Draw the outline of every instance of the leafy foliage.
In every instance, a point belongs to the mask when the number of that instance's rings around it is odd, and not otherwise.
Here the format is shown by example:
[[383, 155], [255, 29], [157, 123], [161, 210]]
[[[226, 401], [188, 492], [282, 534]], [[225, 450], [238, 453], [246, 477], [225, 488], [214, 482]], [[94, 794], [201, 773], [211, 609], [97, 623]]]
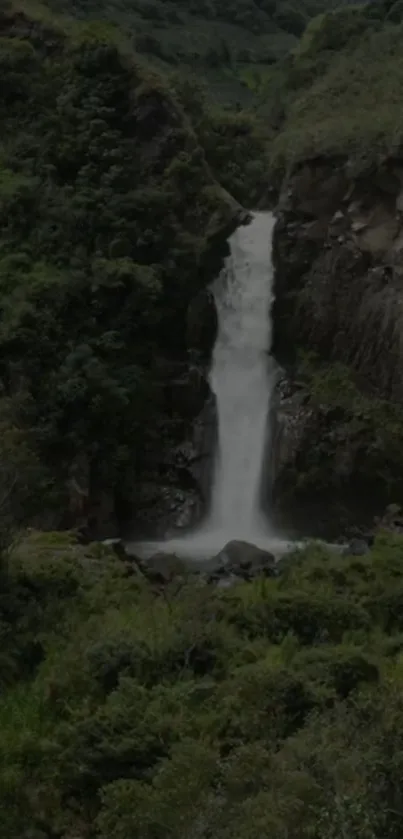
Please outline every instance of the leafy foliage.
[[[125, 839], [191, 835], [246, 839], [260, 836], [333, 839], [348, 830], [352, 836], [396, 839], [400, 825], [402, 648], [399, 592], [403, 584], [403, 538], [380, 533], [371, 552], [363, 557], [346, 557], [314, 544], [293, 552], [278, 578], [239, 585], [227, 591], [204, 585], [191, 576], [161, 592], [153, 591], [142, 577], [128, 575], [107, 548], [79, 546], [71, 535], [32, 534], [14, 546], [2, 571], [1, 626], [14, 625], [13, 643], [2, 644], [2, 677], [6, 677], [1, 702], [0, 811], [9, 837], [68, 835], [71, 829], [89, 836]], [[42, 647], [34, 667], [26, 644]]]
[[191, 120], [208, 163], [217, 180], [238, 200], [245, 206], [252, 206], [263, 197], [266, 189], [266, 174], [268, 166], [268, 135], [254, 115], [246, 111], [227, 111], [210, 104], [207, 86], [192, 78], [188, 79], [181, 73], [176, 73], [172, 80], [176, 94]]
[[[114, 2], [111, 18], [127, 27], [126, 37], [101, 22], [55, 24], [43, 8], [31, 18], [12, 4], [0, 13], [0, 115], [4, 131], [0, 149], [0, 328], [1, 532], [6, 533], [0, 562], [0, 822], [7, 839], [164, 839], [341, 839], [400, 839], [402, 809], [402, 669], [403, 537], [379, 533], [371, 552], [361, 557], [341, 556], [320, 545], [308, 545], [285, 560], [278, 576], [222, 590], [189, 575], [160, 591], [104, 547], [79, 545], [73, 534], [36, 533], [10, 538], [27, 515], [34, 521], [43, 506], [56, 517], [65, 504], [65, 479], [85, 450], [91, 488], [120, 487], [140, 469], [143, 452], [157, 430], [154, 424], [160, 397], [155, 357], [183, 354], [185, 306], [201, 284], [210, 241], [233, 221], [234, 205], [222, 186], [243, 202], [258, 200], [267, 165], [266, 138], [258, 121], [242, 112], [224, 114], [179, 73], [171, 89], [130, 55], [130, 37], [165, 65], [193, 58], [247, 73], [256, 59], [266, 66], [284, 50], [266, 39], [270, 32], [300, 35], [311, 13], [323, 12], [323, 3], [205, 4], [197, 45], [215, 26], [218, 40], [200, 49], [182, 31], [202, 13], [200, 5]], [[385, 2], [323, 15], [309, 26], [293, 55], [261, 81], [279, 135], [272, 145], [273, 164], [283, 169], [303, 154], [353, 148], [376, 150], [399, 141], [401, 4]], [[364, 400], [341, 368], [316, 374], [311, 383], [312, 406], [325, 402], [347, 413], [354, 428], [377, 439], [379, 457], [400, 460], [401, 420], [379, 400]], [[233, 21], [259, 47], [243, 56], [222, 33]], [[74, 17], [97, 18], [99, 6], [77, 1], [67, 8]], [[66, 3], [54, 0], [51, 7], [66, 14]], [[379, 103], [382, 126], [372, 118]]]
[[[321, 441], [309, 455], [309, 461], [296, 478], [296, 489], [304, 491], [310, 487], [323, 491], [344, 482], [343, 471], [337, 469], [337, 458], [341, 439], [345, 450], [350, 452], [352, 468], [348, 477], [349, 482], [355, 481], [356, 471], [360, 474], [362, 491], [379, 499], [380, 505], [390, 503], [393, 498], [399, 498], [402, 491], [401, 476], [402, 472], [403, 416], [401, 406], [371, 391], [364, 391], [356, 383], [353, 370], [340, 363], [323, 364], [315, 354], [301, 354], [299, 373], [307, 394], [307, 406], [323, 431]], [[337, 432], [333, 425], [337, 419]]]
[[307, 0], [297, 3], [292, 0], [227, 0], [225, 4], [212, 0], [192, 0], [186, 4], [181, 0], [117, 0], [107, 3], [103, 0], [72, 0], [42, 0], [43, 14], [49, 9], [54, 13], [71, 15], [79, 19], [95, 20], [104, 19], [125, 31], [137, 51], [147, 54], [155, 61], [166, 66], [196, 65], [216, 86], [220, 98], [226, 97], [226, 90], [242, 98], [242, 87], [239, 83], [239, 71], [242, 65], [259, 65], [276, 61], [294, 45], [310, 19], [324, 9], [338, 5], [337, 0]]
[[0, 114], [5, 136], [0, 151], [0, 327], [2, 402], [7, 431], [3, 438], [5, 469], [12, 470], [12, 461], [23, 458], [24, 449], [8, 454], [20, 434], [33, 464], [36, 459], [44, 468], [42, 502], [56, 513], [67, 504], [65, 481], [78, 455], [86, 451], [87, 464], [83, 487], [91, 497], [95, 488], [111, 490], [139, 467], [138, 459], [153, 432], [153, 406], [158, 396], [154, 367], [160, 353], [174, 355], [184, 351], [186, 306], [202, 284], [203, 261], [210, 247], [209, 240], [232, 223], [236, 205], [214, 180], [195, 135], [170, 90], [93, 27], [67, 34], [64, 30], [37, 20], [1, 11], [0, 68], [4, 82], [0, 96]]
[[[401, 114], [402, 32], [402, 6], [387, 1], [347, 7], [325, 12], [310, 22], [296, 49], [274, 68], [273, 72], [260, 94], [262, 114], [279, 124], [280, 130], [272, 146], [272, 166], [274, 171], [287, 169], [302, 159], [320, 154], [343, 154], [363, 162], [376, 161], [382, 154], [393, 153], [400, 147], [402, 136]], [[279, 96], [281, 101], [281, 109], [279, 114]]]

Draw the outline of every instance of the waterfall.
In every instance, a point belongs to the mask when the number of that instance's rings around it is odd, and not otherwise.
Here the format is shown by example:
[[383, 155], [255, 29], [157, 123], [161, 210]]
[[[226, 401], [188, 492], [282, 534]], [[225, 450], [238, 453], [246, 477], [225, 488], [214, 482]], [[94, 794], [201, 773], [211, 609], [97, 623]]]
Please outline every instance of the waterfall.
[[254, 542], [267, 530], [260, 508], [262, 466], [264, 461], [270, 400], [274, 384], [274, 366], [269, 355], [271, 343], [271, 309], [273, 290], [273, 271], [271, 261], [271, 244], [274, 219], [270, 213], [255, 213], [250, 224], [238, 228], [229, 240], [230, 254], [213, 289], [217, 306], [219, 329], [213, 355], [210, 382], [217, 401], [218, 425], [218, 446], [212, 495], [211, 514], [203, 529], [207, 532], [222, 533], [226, 540], [238, 538]]
[[262, 512], [260, 503], [263, 465], [270, 446], [267, 436], [270, 431], [269, 417], [270, 403], [275, 383], [275, 367], [269, 354], [271, 343], [271, 306], [273, 298], [273, 270], [271, 256], [273, 230], [275, 221], [271, 213], [256, 212], [249, 224], [238, 228], [229, 240], [230, 254], [213, 288], [218, 314], [218, 334], [214, 349], [210, 374], [210, 385], [216, 397], [218, 418], [218, 442], [211, 502], [210, 514], [194, 533], [160, 543], [151, 543], [141, 546], [144, 556], [146, 548], [149, 556], [158, 549], [197, 559], [206, 559], [218, 553], [227, 542], [235, 539], [247, 541], [270, 550], [284, 552], [288, 543], [273, 534], [269, 521]]

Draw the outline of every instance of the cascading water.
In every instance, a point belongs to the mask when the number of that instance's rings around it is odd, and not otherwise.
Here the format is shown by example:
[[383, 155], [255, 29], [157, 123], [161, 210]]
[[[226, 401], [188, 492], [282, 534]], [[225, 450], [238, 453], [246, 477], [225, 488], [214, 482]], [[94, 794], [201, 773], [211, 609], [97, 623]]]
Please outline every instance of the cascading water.
[[267, 540], [268, 530], [260, 509], [261, 476], [265, 453], [269, 406], [274, 383], [274, 366], [268, 354], [271, 344], [271, 313], [273, 272], [271, 262], [271, 245], [274, 217], [267, 213], [255, 213], [250, 225], [239, 227], [230, 239], [230, 255], [214, 289], [219, 325], [219, 332], [214, 350], [210, 380], [217, 402], [218, 424], [218, 448], [212, 496], [211, 516], [203, 528], [227, 539], [239, 538], [254, 541], [263, 535]]
[[206, 521], [193, 534], [161, 543], [148, 543], [148, 556], [157, 549], [197, 558], [208, 558], [219, 552], [227, 542], [235, 539], [249, 541], [256, 545], [283, 552], [287, 543], [275, 537], [260, 507], [262, 468], [269, 443], [267, 439], [270, 402], [275, 382], [274, 365], [269, 355], [271, 343], [271, 307], [273, 291], [273, 271], [271, 259], [272, 234], [275, 220], [272, 213], [254, 213], [250, 224], [238, 228], [229, 240], [230, 254], [220, 275], [213, 287], [218, 314], [219, 330], [213, 354], [210, 381], [217, 402], [218, 424], [218, 443], [210, 513]]

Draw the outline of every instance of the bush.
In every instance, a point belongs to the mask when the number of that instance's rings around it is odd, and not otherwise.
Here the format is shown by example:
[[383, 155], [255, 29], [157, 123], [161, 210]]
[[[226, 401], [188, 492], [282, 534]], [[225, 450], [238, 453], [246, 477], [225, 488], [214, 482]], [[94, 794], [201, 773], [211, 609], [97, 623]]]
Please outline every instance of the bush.
[[243, 595], [233, 598], [231, 620], [251, 637], [263, 634], [273, 642], [279, 643], [291, 630], [303, 645], [327, 642], [339, 643], [347, 630], [367, 629], [369, 624], [369, 615], [362, 607], [344, 597], [328, 593], [327, 595], [301, 592], [288, 593], [268, 590], [262, 597], [257, 596], [255, 600], [248, 598], [248, 602], [243, 602]]

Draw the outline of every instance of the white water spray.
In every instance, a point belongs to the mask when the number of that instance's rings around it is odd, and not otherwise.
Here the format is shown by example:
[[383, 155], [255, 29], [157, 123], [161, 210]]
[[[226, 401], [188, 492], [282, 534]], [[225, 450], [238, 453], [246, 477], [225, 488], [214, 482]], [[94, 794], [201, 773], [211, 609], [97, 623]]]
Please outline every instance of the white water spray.
[[212, 496], [211, 515], [204, 528], [229, 539], [243, 539], [254, 542], [263, 538], [267, 541], [269, 530], [260, 508], [261, 479], [266, 445], [270, 400], [274, 385], [274, 366], [268, 353], [271, 345], [271, 314], [273, 273], [271, 261], [271, 245], [274, 217], [267, 213], [256, 213], [249, 225], [238, 228], [230, 240], [231, 253], [214, 289], [219, 323], [219, 331], [213, 355], [211, 374], [211, 385], [217, 401], [218, 425], [218, 448]]
[[255, 213], [250, 224], [238, 228], [229, 240], [230, 254], [220, 275], [213, 286], [218, 315], [219, 328], [212, 361], [210, 383], [217, 400], [218, 428], [218, 445], [212, 491], [211, 512], [206, 521], [194, 533], [164, 542], [142, 544], [142, 553], [149, 556], [158, 549], [197, 559], [208, 558], [219, 552], [232, 539], [244, 540], [281, 554], [290, 544], [274, 535], [260, 505], [262, 470], [266, 449], [271, 444], [267, 437], [269, 430], [268, 416], [275, 380], [274, 365], [269, 355], [271, 343], [271, 308], [273, 297], [272, 237], [275, 220], [271, 213]]

